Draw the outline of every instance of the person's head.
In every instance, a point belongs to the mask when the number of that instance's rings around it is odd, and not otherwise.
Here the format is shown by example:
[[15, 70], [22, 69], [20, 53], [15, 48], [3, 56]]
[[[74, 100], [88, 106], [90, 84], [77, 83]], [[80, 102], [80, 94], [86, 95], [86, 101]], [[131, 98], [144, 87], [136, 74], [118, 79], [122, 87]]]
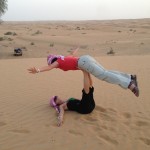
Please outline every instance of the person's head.
[[64, 99], [63, 101], [59, 96], [56, 96], [56, 98], [55, 102], [58, 106], [64, 103]]
[[65, 101], [61, 99], [61, 98], [57, 96], [53, 96], [50, 100], [50, 105], [53, 107], [58, 106], [64, 103]]
[[52, 55], [47, 56], [47, 61], [48, 65], [52, 64], [53, 63], [58, 59], [57, 55], [50, 54]]
[[59, 106], [65, 102], [60, 98], [57, 96], [53, 96], [50, 100], [50, 106], [55, 108], [58, 113], [59, 113]]
[[56, 61], [57, 61], [58, 57], [59, 58], [62, 60], [64, 60], [64, 56], [60, 55], [57, 55], [51, 54], [47, 56], [47, 61], [48, 65], [50, 65]]

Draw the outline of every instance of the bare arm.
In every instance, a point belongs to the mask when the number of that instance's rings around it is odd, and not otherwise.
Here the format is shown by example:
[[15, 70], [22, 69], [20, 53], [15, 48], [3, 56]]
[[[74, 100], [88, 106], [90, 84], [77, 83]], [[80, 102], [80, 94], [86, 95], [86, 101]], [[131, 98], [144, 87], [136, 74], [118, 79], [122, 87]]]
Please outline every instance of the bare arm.
[[60, 113], [58, 115], [58, 126], [61, 126], [63, 122], [64, 117], [64, 113], [67, 108], [67, 107], [66, 103], [64, 103], [59, 106], [60, 110]]
[[55, 62], [50, 65], [42, 67], [38, 69], [37, 69], [34, 67], [28, 69], [29, 73], [35, 74], [36, 73], [47, 71], [54, 69], [52, 68], [57, 68], [59, 66], [58, 62]]
[[73, 56], [78, 52], [79, 48], [78, 46], [77, 48], [71, 51], [70, 54], [71, 55]]

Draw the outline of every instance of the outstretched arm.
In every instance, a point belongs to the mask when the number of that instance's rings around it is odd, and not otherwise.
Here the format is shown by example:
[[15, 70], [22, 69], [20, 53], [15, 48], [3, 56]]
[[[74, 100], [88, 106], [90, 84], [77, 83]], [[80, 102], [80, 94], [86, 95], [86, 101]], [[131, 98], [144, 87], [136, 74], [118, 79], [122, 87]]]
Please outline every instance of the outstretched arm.
[[78, 46], [77, 48], [71, 51], [70, 54], [73, 56], [78, 52], [79, 48]]
[[62, 124], [63, 123], [65, 110], [67, 109], [67, 107], [66, 103], [64, 103], [59, 106], [60, 112], [58, 115], [58, 126], [61, 126]]
[[28, 69], [29, 73], [35, 74], [36, 73], [47, 71], [54, 69], [52, 68], [57, 68], [59, 66], [58, 62], [55, 62], [50, 65], [42, 67], [38, 69], [34, 67]]

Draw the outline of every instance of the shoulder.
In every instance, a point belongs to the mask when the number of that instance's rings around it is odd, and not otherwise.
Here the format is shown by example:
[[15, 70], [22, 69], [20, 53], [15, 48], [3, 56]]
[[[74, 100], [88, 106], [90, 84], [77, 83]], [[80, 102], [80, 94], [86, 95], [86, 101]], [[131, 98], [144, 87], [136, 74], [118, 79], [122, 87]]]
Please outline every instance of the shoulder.
[[63, 110], [65, 110], [69, 109], [67, 107], [67, 101], [65, 102], [58, 107], [65, 109]]
[[60, 64], [56, 61], [50, 65], [52, 68], [57, 68], [59, 65]]

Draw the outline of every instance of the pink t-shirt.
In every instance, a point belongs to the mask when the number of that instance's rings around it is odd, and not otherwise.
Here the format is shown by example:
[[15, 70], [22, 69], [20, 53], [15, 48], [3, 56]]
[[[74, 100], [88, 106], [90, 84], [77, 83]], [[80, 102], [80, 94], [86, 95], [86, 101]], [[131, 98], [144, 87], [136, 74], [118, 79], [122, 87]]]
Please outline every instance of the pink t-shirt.
[[67, 56], [63, 58], [65, 59], [63, 60], [60, 58], [57, 59], [57, 61], [59, 64], [58, 68], [59, 68], [65, 71], [72, 70], [79, 70], [78, 67], [78, 59], [80, 58], [71, 56]]

